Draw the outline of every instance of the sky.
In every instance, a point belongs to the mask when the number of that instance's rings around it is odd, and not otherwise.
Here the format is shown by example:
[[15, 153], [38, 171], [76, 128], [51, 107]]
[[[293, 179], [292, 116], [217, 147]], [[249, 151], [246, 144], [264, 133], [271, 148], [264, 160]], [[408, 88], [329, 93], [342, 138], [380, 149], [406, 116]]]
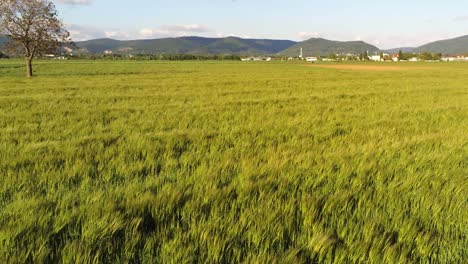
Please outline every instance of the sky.
[[168, 37], [191, 36], [217, 37], [234, 36], [245, 38], [258, 38], [287, 39], [299, 41], [315, 37], [344, 41], [362, 40], [381, 48], [414, 47], [433, 41], [461, 36], [468, 35], [468, 1], [459, 0], [332, 0], [180, 0], [52, 0], [56, 5], [60, 16], [75, 41], [99, 38], [130, 39], [147, 39]]

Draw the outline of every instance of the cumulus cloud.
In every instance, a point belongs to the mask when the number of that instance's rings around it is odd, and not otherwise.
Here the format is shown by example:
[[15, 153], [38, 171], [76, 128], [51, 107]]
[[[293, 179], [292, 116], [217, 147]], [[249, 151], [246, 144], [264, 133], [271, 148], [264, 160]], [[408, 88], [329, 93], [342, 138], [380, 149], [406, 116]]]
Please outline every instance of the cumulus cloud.
[[321, 37], [321, 34], [318, 32], [299, 32], [298, 35], [301, 40], [305, 40], [313, 38], [317, 38]]
[[204, 26], [197, 24], [190, 24], [186, 25], [164, 25], [161, 27], [161, 31], [162, 30], [170, 32], [194, 32], [199, 33], [204, 32], [208, 32], [212, 31], [212, 30]]
[[124, 39], [131, 39], [132, 37], [132, 36], [129, 32], [115, 31], [105, 31], [104, 34], [106, 38]]
[[66, 26], [70, 33], [73, 40], [78, 41], [100, 38], [112, 38], [121, 40], [136, 39], [161, 38], [170, 37], [177, 37], [197, 35], [202, 35], [210, 37], [214, 37], [219, 35], [219, 33], [205, 26], [196, 24], [180, 25], [165, 25], [153, 28], [145, 28], [125, 31], [112, 29], [102, 29], [93, 27], [89, 27], [71, 24]]
[[139, 33], [140, 37], [146, 38], [155, 37], [177, 37], [186, 36], [203, 33], [210, 35], [216, 35], [214, 31], [211, 29], [202, 25], [196, 24], [188, 24], [186, 25], [165, 25], [155, 28], [144, 28], [140, 29], [138, 33]]
[[91, 2], [91, 0], [55, 0], [56, 2], [64, 4], [77, 5], [89, 5]]
[[106, 37], [106, 35], [105, 31], [96, 28], [77, 25], [71, 24], [64, 25], [70, 33], [71, 36], [74, 41], [79, 41]]
[[146, 28], [144, 28], [140, 30], [139, 33], [141, 36], [146, 37], [150, 37], [155, 35], [157, 33], [154, 30]]

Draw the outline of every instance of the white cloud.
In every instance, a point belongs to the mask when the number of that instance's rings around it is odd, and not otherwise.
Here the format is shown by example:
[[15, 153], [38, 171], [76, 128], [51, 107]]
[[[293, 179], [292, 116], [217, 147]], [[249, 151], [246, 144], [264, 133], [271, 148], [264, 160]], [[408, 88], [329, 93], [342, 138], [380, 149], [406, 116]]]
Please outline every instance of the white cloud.
[[219, 33], [207, 27], [198, 24], [180, 25], [165, 25], [153, 28], [144, 28], [137, 30], [133, 30], [123, 31], [110, 28], [104, 29], [86, 26], [82, 26], [73, 24], [70, 24], [65, 26], [69, 31], [73, 40], [76, 41], [80, 41], [101, 38], [110, 38], [122, 40], [137, 39], [162, 38], [169, 37], [176, 37], [200, 35], [208, 37], [216, 37], [224, 34]]
[[114, 31], [105, 31], [104, 33], [107, 39], [108, 38], [125, 39], [130, 39], [132, 37], [128, 32]]
[[209, 32], [212, 30], [204, 26], [197, 24], [189, 24], [187, 25], [165, 25], [161, 26], [161, 30], [171, 32], [198, 32], [196, 33], [205, 32]]
[[105, 31], [96, 28], [90, 27], [81, 26], [72, 24], [67, 24], [69, 25], [65, 25], [65, 26], [70, 33], [71, 37], [72, 37], [73, 41], [79, 41], [106, 37]]
[[150, 37], [154, 35], [155, 33], [152, 29], [144, 28], [140, 30], [139, 33], [141, 36], [146, 37]]
[[318, 32], [299, 32], [298, 35], [301, 40], [305, 40], [313, 38], [317, 38], [321, 37], [321, 34]]
[[202, 33], [206, 35], [214, 36], [218, 34], [213, 30], [207, 27], [197, 24], [188, 24], [186, 25], [165, 25], [153, 29], [151, 28], [143, 28], [138, 31], [139, 37], [146, 38], [151, 38], [172, 37], [176, 37], [196, 35]]
[[[233, 33], [227, 33], [221, 32], [217, 32], [214, 36], [218, 38], [234, 37], [238, 36], [237, 35]], [[251, 38], [250, 36], [248, 37], [245, 35], [246, 36], [242, 36], [242, 38]]]

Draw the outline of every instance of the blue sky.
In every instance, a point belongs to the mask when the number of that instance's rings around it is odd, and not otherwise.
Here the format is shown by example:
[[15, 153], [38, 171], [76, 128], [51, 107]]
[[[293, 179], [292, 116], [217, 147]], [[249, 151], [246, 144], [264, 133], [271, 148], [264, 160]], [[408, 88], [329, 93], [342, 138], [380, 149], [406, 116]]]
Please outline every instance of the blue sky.
[[60, 14], [75, 40], [81, 40], [105, 37], [120, 39], [136, 39], [170, 37], [193, 35], [211, 37], [236, 36], [240, 37], [302, 40], [314, 37], [321, 37], [334, 40], [363, 40], [383, 48], [421, 45], [431, 41], [459, 36], [468, 34], [468, 1], [454, 0], [414, 0], [410, 1], [396, 0], [329, 0], [325, 1], [303, 0], [53, 0], [57, 5]]

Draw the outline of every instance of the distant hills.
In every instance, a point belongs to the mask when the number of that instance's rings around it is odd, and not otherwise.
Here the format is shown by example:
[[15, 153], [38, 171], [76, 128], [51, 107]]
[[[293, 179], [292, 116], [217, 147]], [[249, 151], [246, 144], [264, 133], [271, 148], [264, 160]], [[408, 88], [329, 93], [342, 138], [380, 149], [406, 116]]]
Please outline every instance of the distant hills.
[[361, 41], [344, 42], [338, 41], [332, 41], [320, 38], [315, 38], [301, 42], [297, 42], [286, 40], [256, 39], [243, 39], [234, 37], [220, 38], [184, 37], [178, 38], [170, 38], [146, 40], [119, 41], [111, 39], [99, 39], [75, 43], [84, 53], [102, 53], [107, 50], [117, 53], [134, 53], [157, 54], [197, 54], [202, 55], [225, 54], [250, 55], [272, 55], [277, 54], [285, 56], [298, 56], [302, 46], [304, 56], [336, 54], [345, 54], [349, 53], [358, 54], [366, 51], [373, 52], [378, 52], [379, 48]]
[[378, 48], [361, 41], [346, 42], [332, 41], [320, 38], [316, 38], [301, 42], [297, 42], [286, 40], [256, 39], [243, 39], [234, 37], [220, 38], [184, 37], [178, 38], [169, 38], [146, 40], [141, 40], [121, 41], [110, 39], [99, 39], [75, 43], [84, 53], [102, 53], [108, 50], [114, 53], [133, 53], [156, 54], [189, 54], [202, 55], [225, 54], [250, 55], [268, 55], [279, 54], [285, 56], [298, 56], [300, 48], [302, 47], [304, 56], [336, 54], [344, 54], [351, 53], [358, 54], [366, 51], [373, 52], [379, 52]]
[[87, 53], [102, 53], [108, 50], [114, 53], [155, 54], [187, 54], [202, 55], [225, 54], [250, 55], [259, 55], [276, 54], [297, 43], [289, 40], [250, 39], [243, 39], [235, 37], [219, 38], [187, 37], [181, 37], [179, 38], [169, 38], [145, 40], [139, 40], [121, 41], [110, 39], [99, 39], [80, 42], [75, 42], [81, 51]]
[[269, 55], [298, 56], [302, 47], [304, 56], [316, 56], [320, 55], [325, 56], [329, 54], [348, 54], [346, 53], [359, 54], [365, 52], [373, 53], [383, 51], [391, 54], [399, 51], [419, 53], [420, 52], [426, 52], [448, 54], [463, 54], [468, 53], [468, 35], [462, 37], [446, 40], [437, 41], [418, 47], [405, 47], [385, 50], [381, 50], [377, 47], [362, 41], [334, 41], [321, 38], [314, 38], [300, 42], [285, 40], [257, 39], [244, 39], [235, 37], [219, 38], [188, 37], [141, 40], [121, 41], [110, 39], [101, 39], [79, 42], [76, 43], [83, 53], [102, 53], [108, 49], [115, 53], [131, 53], [135, 54], [139, 53], [156, 54], [189, 54], [202, 55], [225, 54], [248, 55]]
[[452, 54], [468, 54], [468, 35], [451, 39], [443, 40], [432, 42], [414, 49], [413, 52], [429, 52], [433, 53]]
[[436, 53], [441, 53], [447, 55], [468, 54], [468, 35], [463, 36], [451, 39], [441, 40], [433, 42], [423, 45], [419, 47], [405, 47], [386, 50], [384, 52], [391, 53], [396, 53], [400, 50], [406, 53], [419, 53], [423, 52]]
[[321, 38], [313, 38], [308, 40], [298, 43], [281, 52], [280, 51], [280, 55], [289, 56], [297, 56], [300, 52], [300, 50], [302, 47], [304, 56], [313, 56], [335, 54], [361, 54], [367, 51], [367, 52], [371, 53], [381, 51], [376, 47], [362, 41], [351, 41], [347, 42], [337, 41], [333, 41]]
[[[346, 53], [359, 54], [367, 51], [371, 53], [382, 51], [377, 47], [362, 41], [334, 41], [321, 38], [314, 38], [301, 42], [286, 40], [258, 39], [244, 39], [235, 37], [217, 38], [191, 37], [180, 37], [178, 38], [170, 38], [139, 40], [128, 40], [124, 41], [111, 39], [98, 39], [76, 42], [76, 47], [73, 51], [88, 54], [99, 54], [107, 51], [111, 51], [116, 54], [183, 54], [206, 55], [220, 55], [224, 54], [241, 55], [247, 56], [252, 55], [269, 55], [298, 56], [302, 47], [304, 56], [325, 56], [329, 54], [348, 54]], [[452, 39], [436, 41], [419, 47], [409, 47], [381, 50], [388, 53], [397, 53], [400, 49], [404, 52], [426, 52], [448, 54], [468, 54], [468, 35]], [[0, 37], [0, 51], [3, 47], [7, 40], [5, 37]]]
[[382, 51], [389, 54], [394, 54], [399, 52], [400, 50], [405, 53], [410, 53], [412, 52], [417, 48], [413, 47], [399, 47], [401, 48], [397, 48], [382, 50]]

